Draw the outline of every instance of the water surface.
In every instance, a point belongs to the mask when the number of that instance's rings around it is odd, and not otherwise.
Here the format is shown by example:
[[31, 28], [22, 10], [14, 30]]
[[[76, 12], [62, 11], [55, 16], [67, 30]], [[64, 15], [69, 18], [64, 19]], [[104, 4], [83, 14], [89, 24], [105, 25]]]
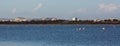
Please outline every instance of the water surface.
[[120, 25], [0, 25], [0, 46], [120, 46]]

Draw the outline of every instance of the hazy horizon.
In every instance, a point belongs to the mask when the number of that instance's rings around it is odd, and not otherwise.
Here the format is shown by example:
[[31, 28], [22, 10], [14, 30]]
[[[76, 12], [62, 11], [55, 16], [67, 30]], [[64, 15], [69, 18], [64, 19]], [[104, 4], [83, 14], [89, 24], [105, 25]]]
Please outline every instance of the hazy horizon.
[[70, 19], [74, 17], [76, 17], [80, 19], [102, 19], [115, 18], [119, 19], [120, 17], [120, 0], [95, 0], [89, 1], [91, 0], [0, 0], [0, 18], [14, 18], [18, 17], [33, 18], [53, 18], [51, 17], [57, 18]]

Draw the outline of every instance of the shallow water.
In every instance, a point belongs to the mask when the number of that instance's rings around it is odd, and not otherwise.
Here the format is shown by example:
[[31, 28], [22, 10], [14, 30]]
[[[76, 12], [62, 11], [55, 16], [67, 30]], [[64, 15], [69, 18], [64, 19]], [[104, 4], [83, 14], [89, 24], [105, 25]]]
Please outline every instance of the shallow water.
[[120, 46], [120, 25], [0, 25], [0, 46]]

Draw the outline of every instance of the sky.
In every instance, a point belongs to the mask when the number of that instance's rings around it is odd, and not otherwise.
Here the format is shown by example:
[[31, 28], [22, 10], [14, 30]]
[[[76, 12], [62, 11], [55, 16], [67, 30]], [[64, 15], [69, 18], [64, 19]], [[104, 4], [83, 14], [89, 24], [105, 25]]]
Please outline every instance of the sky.
[[80, 19], [102, 19], [115, 18], [119, 19], [120, 17], [120, 0], [0, 0], [0, 18], [14, 18], [18, 17], [33, 18], [48, 18], [46, 17], [51, 18], [59, 18], [70, 19], [74, 17], [76, 17]]

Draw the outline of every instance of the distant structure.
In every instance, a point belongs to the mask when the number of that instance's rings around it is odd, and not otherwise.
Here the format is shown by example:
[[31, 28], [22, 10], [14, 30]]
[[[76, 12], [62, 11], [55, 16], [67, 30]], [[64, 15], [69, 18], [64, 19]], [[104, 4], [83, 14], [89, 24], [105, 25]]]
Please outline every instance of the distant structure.
[[73, 20], [71, 21], [78, 21], [79, 19], [75, 17], [71, 19]]
[[[15, 18], [8, 18], [10, 19], [6, 18], [0, 18], [0, 24], [120, 24], [120, 19], [112, 19], [114, 18], [100, 20], [99, 19], [89, 20], [81, 20], [75, 17], [70, 20], [63, 19], [55, 18], [26, 18], [22, 17], [19, 17]], [[83, 29], [84, 31], [84, 28]], [[103, 27], [103, 29], [104, 29], [104, 28]]]
[[13, 20], [16, 22], [27, 21], [28, 21], [28, 19], [20, 17], [18, 17]]
[[117, 19], [111, 18], [108, 20], [113, 21], [120, 21]]
[[53, 18], [50, 20], [54, 21], [55, 20], [59, 20], [57, 18]]
[[114, 21], [119, 22], [119, 20], [118, 19], [110, 18], [108, 19], [103, 20], [106, 22], [110, 21], [108, 22], [114, 22], [112, 21], [116, 22]]
[[96, 19], [94, 19], [94, 22], [100, 22], [102, 20]]

